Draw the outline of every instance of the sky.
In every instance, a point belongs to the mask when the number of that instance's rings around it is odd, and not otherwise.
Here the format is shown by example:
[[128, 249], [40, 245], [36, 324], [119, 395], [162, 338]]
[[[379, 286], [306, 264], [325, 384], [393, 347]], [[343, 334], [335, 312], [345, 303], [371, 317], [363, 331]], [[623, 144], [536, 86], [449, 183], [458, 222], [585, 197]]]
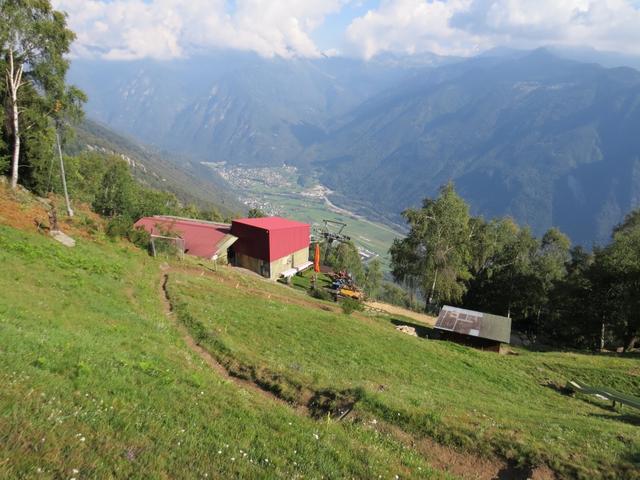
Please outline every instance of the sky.
[[224, 48], [255, 52], [266, 57], [313, 57], [340, 55], [369, 59], [380, 53], [413, 54], [428, 52], [444, 55], [471, 56], [496, 47], [528, 49], [544, 46], [582, 47], [640, 56], [640, 0], [52, 0], [54, 7], [69, 14], [68, 23], [78, 36], [73, 48], [73, 56], [111, 60], [131, 60], [149, 58], [165, 60], [187, 57], [214, 49]]

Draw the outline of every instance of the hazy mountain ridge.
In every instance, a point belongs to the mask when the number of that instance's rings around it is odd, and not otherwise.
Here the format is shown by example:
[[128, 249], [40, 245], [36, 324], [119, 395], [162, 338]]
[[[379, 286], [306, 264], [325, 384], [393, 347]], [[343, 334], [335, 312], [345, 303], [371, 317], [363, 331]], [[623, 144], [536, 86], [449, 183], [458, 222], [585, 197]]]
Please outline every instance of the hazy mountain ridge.
[[435, 193], [442, 183], [453, 179], [475, 212], [488, 216], [508, 214], [532, 226], [536, 233], [556, 224], [577, 241], [588, 245], [606, 240], [611, 228], [631, 208], [640, 203], [640, 146], [636, 133], [640, 126], [640, 73], [629, 68], [606, 69], [595, 64], [562, 59], [546, 50], [531, 52], [493, 52], [467, 60], [429, 56], [415, 57], [381, 56], [369, 62], [339, 58], [312, 60], [264, 59], [251, 54], [221, 53], [205, 58], [164, 62], [75, 63], [71, 78], [90, 94], [89, 113], [114, 128], [169, 150], [183, 152], [202, 160], [249, 165], [278, 165], [286, 163], [320, 171], [323, 181], [353, 206], [397, 219], [400, 211]]
[[334, 117], [345, 113], [376, 93], [389, 87], [415, 70], [438, 62], [439, 57], [426, 57], [414, 66], [400, 67], [386, 55], [377, 63], [331, 57], [319, 60], [297, 59], [265, 59], [253, 54], [221, 52], [211, 56], [167, 62], [142, 61], [136, 62], [101, 62], [80, 60], [73, 63], [70, 80], [81, 86], [89, 95], [88, 112], [91, 117], [111, 127], [168, 150], [183, 152], [207, 161], [252, 164], [281, 164], [296, 158], [309, 144], [322, 140]]
[[132, 140], [113, 132], [107, 128], [91, 120], [85, 120], [75, 128], [75, 136], [65, 147], [66, 153], [75, 154], [88, 150], [118, 156], [127, 161], [134, 176], [144, 185], [172, 192], [185, 204], [192, 203], [203, 209], [215, 207], [224, 215], [230, 215], [242, 211], [246, 208], [239, 201], [226, 181], [210, 169], [199, 164], [190, 162], [183, 157], [179, 166], [175, 161], [169, 161], [163, 153], [142, 145]]
[[452, 179], [476, 212], [490, 216], [508, 214], [540, 231], [557, 224], [578, 242], [604, 241], [612, 227], [626, 212], [640, 201], [640, 140], [635, 132], [640, 126], [640, 73], [630, 69], [611, 69], [561, 60], [541, 51], [522, 58], [486, 66], [479, 62], [474, 67], [459, 74], [457, 65], [451, 77], [434, 83], [427, 77], [422, 86], [411, 83], [389, 96], [371, 100], [333, 135], [315, 158], [325, 162], [325, 182], [332, 188], [393, 211], [418, 203], [423, 196], [433, 194], [440, 185]]

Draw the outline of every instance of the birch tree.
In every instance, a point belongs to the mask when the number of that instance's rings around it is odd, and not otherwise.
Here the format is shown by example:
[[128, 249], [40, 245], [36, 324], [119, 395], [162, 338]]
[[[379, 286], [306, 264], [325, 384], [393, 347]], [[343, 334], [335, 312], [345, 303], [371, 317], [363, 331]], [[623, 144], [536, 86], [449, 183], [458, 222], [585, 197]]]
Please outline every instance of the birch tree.
[[[75, 36], [66, 26], [66, 15], [53, 9], [49, 0], [0, 0], [0, 49], [5, 87], [4, 92], [4, 109], [10, 147], [11, 186], [15, 188], [20, 178], [20, 170], [23, 154], [23, 144], [25, 136], [35, 128], [52, 128], [49, 121], [43, 122], [43, 116], [58, 121], [65, 115], [70, 113], [77, 114], [84, 97], [80, 90], [65, 86], [65, 76], [70, 64], [65, 57]], [[24, 121], [25, 116], [30, 117], [32, 121]]]
[[466, 283], [470, 277], [469, 266], [471, 259], [471, 241], [473, 230], [468, 205], [455, 191], [453, 184], [449, 183], [441, 188], [438, 198], [434, 199], [426, 198], [421, 209], [409, 209], [402, 213], [410, 227], [410, 232], [404, 239], [395, 241], [390, 250], [392, 261], [392, 274], [396, 280], [401, 282], [411, 278], [418, 279], [420, 289], [428, 305], [441, 302], [457, 302], [461, 300], [466, 288]]

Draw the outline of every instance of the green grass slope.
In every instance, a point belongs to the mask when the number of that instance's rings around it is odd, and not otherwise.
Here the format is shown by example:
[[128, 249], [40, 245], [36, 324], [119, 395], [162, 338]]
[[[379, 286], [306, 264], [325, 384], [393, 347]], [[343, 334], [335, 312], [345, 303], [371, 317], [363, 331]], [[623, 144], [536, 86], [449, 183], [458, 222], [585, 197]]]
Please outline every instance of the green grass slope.
[[571, 378], [637, 395], [640, 390], [640, 366], [637, 359], [569, 353], [536, 353], [525, 351], [505, 356], [474, 350], [451, 343], [410, 337], [396, 332], [390, 318], [365, 315], [345, 316], [326, 303], [317, 302], [294, 290], [224, 269], [209, 276], [198, 276], [186, 272], [170, 274], [169, 294], [178, 314], [204, 346], [237, 375], [252, 379], [291, 401], [303, 403], [321, 401], [331, 413], [331, 402], [345, 405], [356, 400], [354, 416], [394, 424], [416, 439], [428, 437], [463, 450], [485, 455], [495, 453], [523, 464], [546, 464], [564, 478], [640, 478], [640, 415], [632, 410], [612, 411], [603, 403], [584, 397], [567, 397], [548, 385], [563, 385]]
[[[120, 244], [79, 238], [77, 247], [68, 250], [45, 236], [0, 226], [0, 415], [0, 478], [350, 478], [439, 477], [418, 454], [391, 438], [363, 425], [315, 421], [255, 392], [245, 390], [211, 370], [186, 344], [161, 307], [159, 262], [141, 252]], [[229, 307], [237, 298], [229, 296]]]

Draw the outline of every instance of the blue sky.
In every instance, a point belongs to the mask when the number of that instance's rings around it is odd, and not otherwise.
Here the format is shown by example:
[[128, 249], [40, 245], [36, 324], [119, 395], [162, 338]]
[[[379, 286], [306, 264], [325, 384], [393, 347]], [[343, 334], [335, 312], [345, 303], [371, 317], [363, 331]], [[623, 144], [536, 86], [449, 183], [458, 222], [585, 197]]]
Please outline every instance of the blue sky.
[[369, 10], [373, 10], [379, 6], [379, 0], [369, 0], [345, 5], [340, 11], [328, 15], [323, 23], [312, 33], [312, 37], [320, 49], [325, 50], [336, 49], [340, 48], [343, 36], [348, 27], [354, 19], [364, 15]]
[[470, 56], [495, 47], [507, 47], [527, 49], [548, 45], [592, 48], [598, 50], [640, 55], [640, 0], [188, 0], [51, 0], [55, 7], [68, 13], [70, 26], [77, 34], [73, 55], [81, 57], [100, 57], [107, 60], [130, 60], [142, 58], [167, 59], [185, 57], [204, 50], [224, 48], [255, 52], [266, 57], [317, 57], [323, 55], [341, 55], [369, 58], [384, 52], [407, 54], [430, 52], [442, 55]]

